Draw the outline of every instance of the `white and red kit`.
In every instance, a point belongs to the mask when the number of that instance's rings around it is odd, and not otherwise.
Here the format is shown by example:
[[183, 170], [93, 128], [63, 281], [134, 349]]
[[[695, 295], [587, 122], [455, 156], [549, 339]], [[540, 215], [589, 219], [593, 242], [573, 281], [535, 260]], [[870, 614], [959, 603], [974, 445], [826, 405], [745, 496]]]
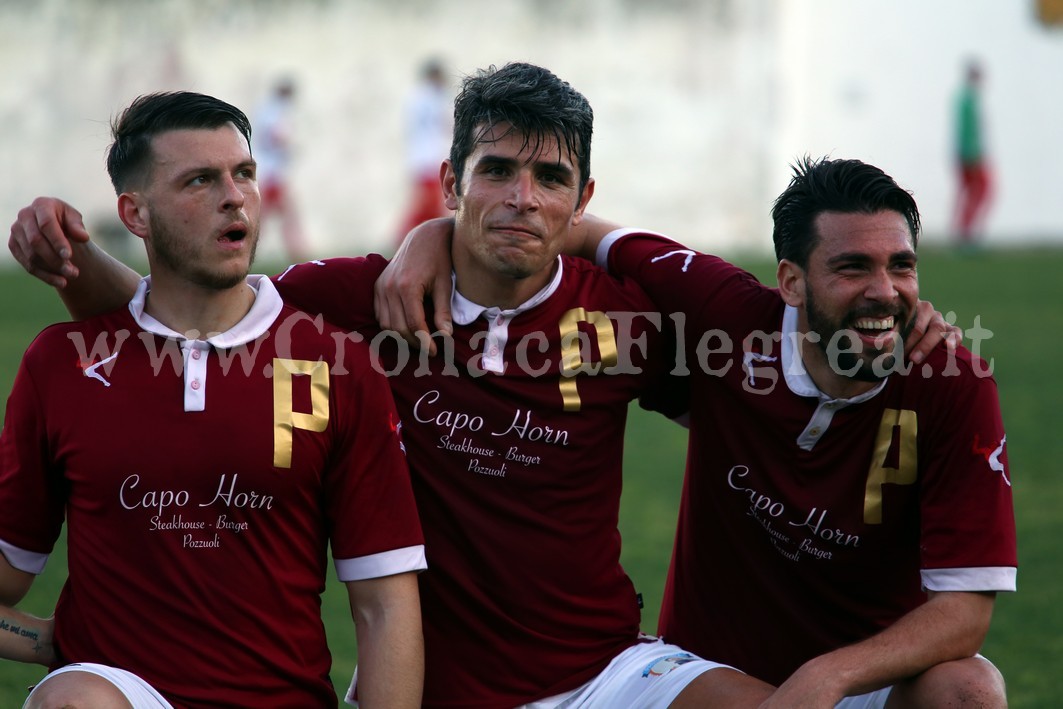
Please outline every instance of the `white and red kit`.
[[25, 355], [10, 397], [0, 447], [0, 547], [14, 567], [39, 574], [67, 518], [69, 575], [56, 608], [55, 639], [60, 662], [96, 662], [123, 668], [143, 677], [177, 707], [236, 706], [336, 706], [337, 699], [329, 677], [331, 663], [320, 608], [330, 542], [339, 579], [353, 581], [424, 569], [423, 541], [402, 450], [397, 414], [385, 379], [369, 367], [367, 348], [282, 303], [269, 279], [253, 276], [248, 283], [258, 292], [251, 311], [230, 331], [195, 340], [173, 332], [142, 311], [150, 279], [145, 279], [128, 308], [79, 323], [52, 326], [37, 337]]
[[658, 329], [643, 316], [651, 305], [637, 285], [617, 280], [586, 262], [560, 258], [553, 282], [518, 309], [482, 308], [455, 294], [453, 301], [454, 336], [451, 343], [437, 337], [439, 353], [431, 359], [397, 343], [393, 333], [378, 333], [372, 311], [372, 285], [386, 263], [380, 256], [303, 264], [282, 275], [276, 285], [287, 300], [365, 336], [387, 372], [404, 425], [403, 434], [425, 537], [430, 570], [420, 577], [426, 648], [426, 707], [511, 707], [574, 689], [599, 674], [617, 654], [638, 642], [640, 614], [634, 586], [620, 565], [619, 507], [624, 429], [629, 402], [642, 393], [653, 374], [646, 369], [647, 349], [659, 346]]
[[607, 240], [610, 269], [639, 281], [663, 312], [683, 323], [681, 347], [690, 373], [681, 386], [689, 397], [690, 441], [676, 542], [660, 618], [661, 636], [689, 650], [779, 685], [805, 660], [877, 633], [926, 600], [926, 591], [1014, 591], [1017, 561], [1010, 476], [996, 385], [983, 362], [962, 347], [951, 361], [942, 345], [922, 365], [889, 375], [880, 386], [855, 399], [835, 400], [820, 393], [805, 370], [795, 346], [796, 310], [786, 307], [778, 294], [738, 268], [655, 235], [633, 234]]

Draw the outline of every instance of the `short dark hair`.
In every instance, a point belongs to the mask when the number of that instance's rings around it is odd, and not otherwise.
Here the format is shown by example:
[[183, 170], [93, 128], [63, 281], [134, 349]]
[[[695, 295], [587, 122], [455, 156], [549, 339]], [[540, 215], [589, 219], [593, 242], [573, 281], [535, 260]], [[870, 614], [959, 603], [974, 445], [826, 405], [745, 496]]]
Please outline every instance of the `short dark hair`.
[[776, 256], [779, 261], [786, 259], [806, 269], [809, 256], [819, 239], [814, 227], [815, 218], [822, 212], [861, 213], [871, 214], [884, 210], [896, 211], [904, 216], [908, 225], [914, 249], [918, 242], [920, 219], [917, 206], [911, 193], [901, 187], [881, 169], [858, 160], [832, 160], [825, 158], [814, 160], [806, 156], [793, 165], [793, 176], [788, 186], [774, 202], [772, 216], [774, 224], [773, 235]]
[[180, 91], [148, 94], [137, 98], [111, 124], [113, 142], [107, 153], [107, 169], [116, 193], [120, 195], [132, 184], [146, 180], [152, 156], [152, 141], [157, 135], [174, 130], [215, 129], [231, 122], [246, 139], [250, 149], [251, 125], [246, 115], [239, 109], [219, 99], [198, 93]]
[[579, 195], [590, 179], [590, 152], [593, 127], [593, 112], [587, 99], [566, 82], [544, 68], [525, 63], [509, 63], [500, 68], [492, 66], [464, 79], [461, 90], [455, 101], [453, 140], [449, 157], [456, 177], [456, 192], [461, 195], [461, 180], [467, 158], [492, 127], [500, 123], [508, 123], [525, 138], [525, 146], [537, 147], [546, 136], [552, 135], [562, 149], [567, 148], [574, 155], [579, 171]]

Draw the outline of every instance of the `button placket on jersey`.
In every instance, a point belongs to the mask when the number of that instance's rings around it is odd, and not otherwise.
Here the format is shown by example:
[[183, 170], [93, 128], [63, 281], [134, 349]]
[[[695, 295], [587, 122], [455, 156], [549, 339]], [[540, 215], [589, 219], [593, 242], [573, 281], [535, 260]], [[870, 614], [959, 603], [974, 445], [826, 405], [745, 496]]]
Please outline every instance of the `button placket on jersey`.
[[849, 404], [844, 400], [832, 399], [834, 400], [821, 400], [809, 422], [797, 440], [799, 447], [805, 450], [811, 450], [829, 427], [836, 412]]
[[508, 338], [508, 326], [513, 316], [506, 316], [499, 308], [489, 308], [484, 311], [483, 316], [488, 321], [488, 330], [484, 342], [482, 358], [482, 365], [484, 370], [499, 373], [504, 372], [504, 363], [503, 354]]
[[206, 380], [208, 355], [210, 346], [207, 342], [199, 340], [186, 340], [181, 343], [184, 367], [184, 411], [205, 411]]

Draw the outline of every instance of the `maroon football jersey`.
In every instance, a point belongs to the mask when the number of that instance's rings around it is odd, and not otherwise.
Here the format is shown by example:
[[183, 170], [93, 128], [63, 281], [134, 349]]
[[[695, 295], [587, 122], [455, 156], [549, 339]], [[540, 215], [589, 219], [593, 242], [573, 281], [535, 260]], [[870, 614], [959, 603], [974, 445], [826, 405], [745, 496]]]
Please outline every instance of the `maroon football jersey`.
[[24, 358], [9, 401], [0, 447], [0, 535], [11, 558], [43, 561], [58, 537], [65, 513], [68, 525], [69, 575], [56, 608], [55, 639], [62, 662], [100, 662], [138, 673], [177, 706], [335, 706], [337, 701], [329, 676], [331, 661], [319, 610], [330, 541], [341, 580], [358, 580], [423, 568], [422, 539], [398, 431], [398, 417], [385, 379], [369, 367], [366, 346], [347, 342], [341, 333], [283, 304], [269, 280], [252, 278], [259, 292], [251, 312], [231, 330], [202, 340], [183, 339], [138, 310], [137, 305], [80, 323], [51, 326], [35, 339]]
[[1016, 550], [1011, 485], [996, 386], [983, 362], [962, 347], [951, 360], [942, 345], [923, 364], [888, 376], [880, 387], [852, 400], [833, 400], [818, 391], [795, 353], [796, 310], [785, 306], [778, 293], [723, 260], [697, 253], [657, 235], [628, 235], [610, 249], [610, 270], [636, 278], [661, 309], [684, 322], [682, 346], [689, 372], [679, 390], [690, 410], [690, 445], [676, 541], [658, 628], [666, 639], [713, 660], [728, 663], [777, 685], [811, 657], [871, 636], [926, 600], [925, 591], [1007, 591], [1015, 589]]
[[572, 689], [600, 673], [614, 656], [638, 641], [639, 617], [635, 589], [619, 563], [620, 537], [617, 529], [625, 420], [629, 401], [640, 395], [653, 375], [645, 363], [659, 343], [657, 326], [643, 316], [651, 307], [641, 290], [581, 261], [561, 259], [555, 281], [525, 305], [513, 311], [482, 308], [456, 295], [452, 302], [455, 326], [452, 342], [437, 338], [440, 354], [430, 359], [397, 344], [394, 336], [373, 330], [372, 285], [386, 262], [374, 255], [366, 259], [339, 259], [296, 266], [277, 281], [284, 298], [345, 328], [360, 329], [387, 372], [404, 425], [403, 433], [426, 541], [429, 569], [420, 579], [426, 646], [426, 707], [511, 707]]

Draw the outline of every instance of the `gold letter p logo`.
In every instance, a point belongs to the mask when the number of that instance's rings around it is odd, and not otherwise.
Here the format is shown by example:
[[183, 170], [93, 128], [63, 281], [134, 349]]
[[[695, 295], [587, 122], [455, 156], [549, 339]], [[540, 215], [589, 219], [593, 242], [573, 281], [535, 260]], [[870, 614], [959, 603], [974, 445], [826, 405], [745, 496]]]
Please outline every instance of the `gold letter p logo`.
[[[274, 466], [280, 468], [291, 468], [294, 428], [316, 432], [324, 431], [329, 422], [329, 368], [327, 363], [322, 361], [294, 360], [274, 358], [273, 364], [274, 432]], [[311, 413], [293, 411], [293, 378], [297, 375], [310, 375]]]

